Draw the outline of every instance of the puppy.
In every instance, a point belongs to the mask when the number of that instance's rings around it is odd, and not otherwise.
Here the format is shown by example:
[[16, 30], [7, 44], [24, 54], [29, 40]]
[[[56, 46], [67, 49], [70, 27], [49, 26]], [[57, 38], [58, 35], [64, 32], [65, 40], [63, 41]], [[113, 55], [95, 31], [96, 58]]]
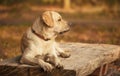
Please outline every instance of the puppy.
[[69, 57], [70, 55], [71, 54], [67, 51], [65, 51], [59, 47], [58, 43], [55, 42], [55, 40], [56, 36], [69, 30], [70, 28], [66, 21], [62, 19], [62, 18], [57, 12], [51, 11], [47, 11], [45, 12], [40, 16], [42, 17], [37, 18], [31, 27], [29, 28], [28, 29], [23, 35], [21, 42], [21, 46], [22, 56], [20, 60], [20, 63], [32, 65], [39, 65], [42, 69], [43, 67], [44, 71], [50, 71], [55, 67], [59, 67], [57, 68], [63, 67], [59, 58], [59, 56], [65, 58]]

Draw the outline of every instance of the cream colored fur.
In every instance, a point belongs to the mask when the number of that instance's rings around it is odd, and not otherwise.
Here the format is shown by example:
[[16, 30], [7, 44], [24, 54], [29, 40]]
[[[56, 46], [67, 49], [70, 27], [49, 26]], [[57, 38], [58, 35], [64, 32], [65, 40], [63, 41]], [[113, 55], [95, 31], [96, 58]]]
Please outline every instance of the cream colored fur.
[[[22, 56], [20, 60], [20, 63], [34, 65], [39, 65], [42, 69], [43, 67], [44, 71], [51, 71], [53, 68], [58, 67], [58, 68], [63, 67], [59, 58], [59, 56], [62, 57], [66, 58], [70, 56], [69, 52], [67, 52], [60, 48], [58, 43], [55, 40], [56, 36], [60, 34], [61, 33], [65, 32], [69, 30], [69, 26], [66, 21], [64, 21], [60, 15], [56, 12], [52, 11], [47, 11], [43, 13], [40, 17], [36, 19], [32, 26], [29, 28], [28, 29], [23, 35], [21, 42], [21, 46]], [[45, 38], [40, 38], [39, 35], [44, 37]], [[37, 35], [35, 34], [36, 32], [37, 34]], [[34, 29], [34, 33], [33, 31]]]

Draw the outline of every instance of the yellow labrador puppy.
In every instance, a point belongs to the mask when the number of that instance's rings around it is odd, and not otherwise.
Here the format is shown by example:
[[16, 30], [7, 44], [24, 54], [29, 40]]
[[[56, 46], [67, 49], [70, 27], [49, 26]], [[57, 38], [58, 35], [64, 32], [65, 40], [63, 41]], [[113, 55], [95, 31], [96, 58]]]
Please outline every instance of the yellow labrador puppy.
[[39, 65], [42, 69], [43, 67], [44, 71], [50, 71], [55, 67], [60, 67], [58, 68], [62, 67], [62, 64], [60, 62], [59, 56], [66, 58], [70, 56], [69, 52], [65, 51], [59, 47], [59, 46], [55, 41], [56, 36], [61, 33], [65, 32], [69, 30], [69, 27], [66, 21], [62, 19], [62, 18], [57, 12], [51, 11], [47, 11], [45, 12], [40, 16], [42, 17], [37, 18], [31, 27], [29, 28], [28, 29], [24, 34], [21, 41], [21, 46], [22, 56], [20, 62], [21, 63], [33, 65]]

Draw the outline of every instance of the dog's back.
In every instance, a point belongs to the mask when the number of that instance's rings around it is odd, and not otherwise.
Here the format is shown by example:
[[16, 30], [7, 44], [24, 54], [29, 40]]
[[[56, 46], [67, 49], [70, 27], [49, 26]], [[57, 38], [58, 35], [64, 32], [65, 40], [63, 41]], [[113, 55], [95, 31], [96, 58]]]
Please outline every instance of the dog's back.
[[33, 65], [38, 65], [46, 71], [51, 71], [53, 68], [53, 66], [58, 67], [62, 67], [62, 64], [60, 62], [59, 56], [66, 58], [70, 56], [70, 54], [60, 48], [55, 41], [55, 39], [57, 35], [65, 32], [69, 30], [69, 26], [68, 26], [66, 21], [64, 21], [60, 15], [56, 12], [50, 11], [48, 11], [44, 13], [43, 12], [42, 17], [37, 18], [31, 27], [24, 33], [22, 38], [21, 41], [21, 46], [22, 56], [20, 62], [21, 63]]

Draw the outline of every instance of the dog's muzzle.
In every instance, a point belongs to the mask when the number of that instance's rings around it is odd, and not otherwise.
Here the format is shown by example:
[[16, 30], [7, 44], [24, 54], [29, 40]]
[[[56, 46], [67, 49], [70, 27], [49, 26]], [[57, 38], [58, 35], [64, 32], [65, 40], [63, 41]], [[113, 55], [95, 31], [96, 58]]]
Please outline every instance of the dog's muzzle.
[[62, 34], [69, 31], [70, 29], [63, 31], [58, 34]]

